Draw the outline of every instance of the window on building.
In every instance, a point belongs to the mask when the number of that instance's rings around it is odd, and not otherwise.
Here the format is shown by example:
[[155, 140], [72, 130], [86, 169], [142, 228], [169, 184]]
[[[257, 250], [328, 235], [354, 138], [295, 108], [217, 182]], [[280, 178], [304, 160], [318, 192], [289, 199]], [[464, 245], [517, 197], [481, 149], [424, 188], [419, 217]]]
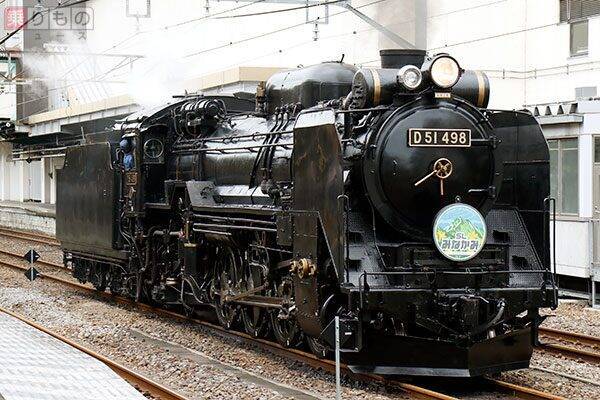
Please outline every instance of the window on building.
[[570, 24], [570, 52], [571, 56], [584, 55], [588, 53], [588, 21], [586, 20], [584, 21], [574, 22]]
[[578, 189], [578, 139], [575, 138], [571, 139], [558, 139], [548, 140], [550, 151], [550, 174], [551, 194], [556, 200], [556, 210], [558, 214], [573, 215], [577, 215], [579, 210]]
[[600, 0], [559, 0], [560, 8], [560, 22], [566, 22], [598, 15], [600, 15]]
[[594, 140], [594, 162], [596, 163], [600, 163], [600, 137], [595, 137]]

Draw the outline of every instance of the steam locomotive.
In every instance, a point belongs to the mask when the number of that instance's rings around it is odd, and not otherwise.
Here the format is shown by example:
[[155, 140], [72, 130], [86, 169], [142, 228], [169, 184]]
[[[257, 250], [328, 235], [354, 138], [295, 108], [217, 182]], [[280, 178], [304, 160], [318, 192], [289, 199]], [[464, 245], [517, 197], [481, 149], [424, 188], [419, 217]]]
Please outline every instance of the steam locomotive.
[[549, 150], [537, 121], [528, 112], [487, 110], [490, 93], [489, 80], [483, 72], [464, 70], [450, 54], [428, 55], [422, 50], [381, 50], [381, 68], [361, 68], [335, 61], [277, 73], [258, 86], [255, 97], [241, 93], [219, 96], [185, 95], [162, 107], [140, 111], [119, 121], [111, 132], [68, 150], [64, 167], [58, 174], [56, 233], [75, 278], [99, 289], [192, 313], [212, 308], [220, 324], [228, 329], [242, 329], [254, 337], [270, 337], [285, 346], [306, 345], [323, 358], [332, 351], [334, 317], [340, 316], [342, 360], [356, 372], [415, 375], [470, 376], [528, 367], [541, 318], [538, 309], [558, 305], [550, 254]]

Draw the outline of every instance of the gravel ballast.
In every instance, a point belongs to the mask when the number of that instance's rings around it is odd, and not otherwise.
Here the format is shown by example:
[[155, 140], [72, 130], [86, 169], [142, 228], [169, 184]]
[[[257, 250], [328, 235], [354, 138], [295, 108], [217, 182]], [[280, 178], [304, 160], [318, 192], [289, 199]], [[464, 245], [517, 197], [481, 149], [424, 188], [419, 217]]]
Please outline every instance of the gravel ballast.
[[[37, 280], [31, 285], [19, 271], [0, 268], [0, 305], [36, 321], [47, 327], [129, 367], [191, 398], [204, 399], [296, 399], [299, 395], [287, 396], [280, 394], [293, 389], [305, 394], [305, 398], [328, 399], [335, 396], [334, 377], [330, 374], [247, 346], [236, 341], [221, 337], [196, 324], [181, 323], [108, 302], [100, 298], [93, 298], [55, 283]], [[343, 391], [344, 399], [404, 399], [408, 397], [403, 393], [379, 384], [367, 384], [345, 380]], [[194, 361], [189, 355], [173, 354], [150, 338], [175, 344], [219, 362], [205, 363]], [[267, 381], [267, 385], [259, 385], [249, 380], [240, 379], [240, 373], [222, 365], [243, 370]], [[148, 339], [139, 336], [146, 335]]]
[[[211, 331], [195, 324], [178, 322], [142, 312], [50, 282], [38, 280], [30, 284], [20, 272], [0, 267], [0, 304], [72, 339], [192, 398], [205, 399], [273, 399], [296, 398], [301, 394], [309, 398], [333, 398], [335, 393], [334, 377], [330, 374], [215, 334]], [[571, 399], [585, 399], [600, 398], [600, 387], [568, 376], [600, 383], [600, 368], [585, 362], [579, 362], [536, 351], [532, 360], [532, 369], [505, 373], [500, 376], [503, 380], [549, 392]], [[543, 326], [600, 336], [600, 313], [587, 309], [583, 303], [563, 302], [557, 310], [544, 310], [544, 314], [549, 316]], [[344, 379], [343, 399], [406, 399], [405, 393], [375, 383], [369, 384]], [[0, 237], [0, 248], [23, 254], [33, 246], [28, 242]], [[45, 260], [60, 263], [63, 255], [56, 247], [33, 244]], [[52, 268], [43, 266], [43, 272], [53, 273]], [[298, 391], [291, 396], [285, 389]], [[16, 261], [1, 255], [0, 259]], [[475, 397], [467, 398], [490, 398], [489, 396]], [[195, 351], [200, 357], [191, 356]], [[257, 381], [250, 376], [262, 378]], [[62, 277], [64, 273], [54, 272]]]

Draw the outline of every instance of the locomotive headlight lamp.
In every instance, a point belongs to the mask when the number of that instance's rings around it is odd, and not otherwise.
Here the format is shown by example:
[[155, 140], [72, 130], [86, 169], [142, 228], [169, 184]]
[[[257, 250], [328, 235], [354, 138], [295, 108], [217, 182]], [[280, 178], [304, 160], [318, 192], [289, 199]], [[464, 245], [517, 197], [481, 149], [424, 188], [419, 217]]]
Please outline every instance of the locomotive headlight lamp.
[[456, 60], [449, 56], [444, 55], [433, 60], [430, 67], [430, 72], [431, 78], [435, 85], [441, 88], [446, 89], [450, 88], [457, 83], [461, 75], [461, 69]]
[[400, 69], [397, 75], [397, 79], [398, 83], [410, 90], [413, 90], [420, 86], [422, 81], [422, 74], [419, 68], [415, 66], [411, 65], [406, 65]]

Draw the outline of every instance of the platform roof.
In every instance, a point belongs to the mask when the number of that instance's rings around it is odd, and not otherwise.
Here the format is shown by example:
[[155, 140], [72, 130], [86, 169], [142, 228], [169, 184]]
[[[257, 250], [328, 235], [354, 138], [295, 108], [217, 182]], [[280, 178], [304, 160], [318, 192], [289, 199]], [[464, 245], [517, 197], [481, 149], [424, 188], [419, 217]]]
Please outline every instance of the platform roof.
[[[128, 94], [104, 99], [99, 101], [83, 104], [75, 104], [68, 107], [36, 114], [29, 117], [24, 121], [26, 125], [32, 126], [31, 136], [55, 133], [58, 126], [47, 127], [48, 129], [35, 129], [34, 125], [46, 124], [60, 121], [60, 125], [79, 122], [77, 120], [87, 120], [125, 114], [135, 111], [137, 107], [133, 99]], [[240, 82], [255, 82], [267, 80], [272, 75], [282, 68], [268, 67], [236, 67], [230, 69], [214, 73], [187, 81], [183, 86], [190, 92], [203, 91]]]

